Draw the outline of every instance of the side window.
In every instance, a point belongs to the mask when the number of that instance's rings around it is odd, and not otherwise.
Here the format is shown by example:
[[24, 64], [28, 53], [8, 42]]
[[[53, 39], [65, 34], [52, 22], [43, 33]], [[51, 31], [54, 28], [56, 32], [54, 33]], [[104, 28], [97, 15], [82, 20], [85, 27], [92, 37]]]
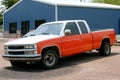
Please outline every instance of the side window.
[[17, 27], [17, 23], [10, 23], [9, 26], [9, 33], [16, 33]]
[[71, 35], [75, 35], [79, 34], [79, 31], [77, 26], [75, 22], [70, 22], [66, 24], [65, 29], [66, 31], [67, 29], [71, 30]]
[[88, 33], [88, 31], [85, 24], [83, 23], [85, 22], [78, 22], [80, 28], [83, 34]]

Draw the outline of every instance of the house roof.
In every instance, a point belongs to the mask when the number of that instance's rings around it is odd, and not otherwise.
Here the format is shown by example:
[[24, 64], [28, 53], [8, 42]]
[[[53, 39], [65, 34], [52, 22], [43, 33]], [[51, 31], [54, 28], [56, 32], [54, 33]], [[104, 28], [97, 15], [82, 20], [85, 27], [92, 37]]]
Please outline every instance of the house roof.
[[80, 7], [87, 7], [96, 8], [100, 8], [113, 9], [120, 9], [120, 6], [108, 4], [102, 3], [89, 3], [81, 2], [78, 0], [74, 1], [76, 0], [33, 0], [31, 1], [36, 1], [42, 3], [53, 5], [63, 6], [67, 6]]
[[[89, 3], [81, 2], [78, 0], [31, 0], [34, 1], [46, 4], [52, 5], [63, 6], [67, 6], [80, 7], [84, 7], [95, 8], [99, 8], [112, 9], [120, 9], [120, 6], [108, 4], [100, 3]], [[23, 1], [24, 0], [19, 0], [19, 1], [7, 10], [3, 13], [3, 15], [10, 10]]]

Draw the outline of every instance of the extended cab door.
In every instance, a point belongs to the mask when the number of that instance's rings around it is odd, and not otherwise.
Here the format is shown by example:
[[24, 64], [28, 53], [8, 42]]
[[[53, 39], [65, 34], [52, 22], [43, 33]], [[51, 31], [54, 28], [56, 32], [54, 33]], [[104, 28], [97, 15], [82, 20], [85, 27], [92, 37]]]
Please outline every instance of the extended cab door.
[[[78, 21], [78, 24], [81, 30], [81, 34], [80, 37], [82, 41], [82, 48], [83, 52], [86, 51], [92, 50], [93, 48], [93, 40], [92, 35], [90, 31], [89, 27], [86, 22], [84, 22], [80, 21], [79, 23]], [[98, 36], [99, 36], [99, 35], [98, 34]]]
[[[82, 42], [80, 36], [79, 30], [78, 27], [75, 22], [68, 22], [66, 25], [64, 30], [63, 33], [66, 31], [68, 31], [68, 34], [63, 34], [66, 35], [61, 38], [63, 50], [62, 48], [62, 55], [64, 56], [68, 56], [79, 53], [82, 51], [82, 44], [81, 46]], [[69, 33], [70, 31], [70, 35]]]

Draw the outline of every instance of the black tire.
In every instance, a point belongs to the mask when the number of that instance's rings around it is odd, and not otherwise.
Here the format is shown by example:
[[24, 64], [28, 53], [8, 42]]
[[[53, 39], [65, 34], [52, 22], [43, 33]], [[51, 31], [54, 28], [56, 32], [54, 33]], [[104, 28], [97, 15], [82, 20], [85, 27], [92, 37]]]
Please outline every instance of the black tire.
[[11, 65], [14, 67], [24, 66], [26, 63], [25, 62], [15, 61], [10, 61]]
[[104, 41], [106, 42], [103, 42], [100, 49], [99, 50], [100, 55], [103, 56], [107, 56], [111, 54], [111, 49], [110, 42]]
[[56, 52], [53, 50], [49, 50], [44, 53], [43, 54], [42, 59], [42, 63], [43, 67], [49, 69], [53, 68], [57, 65], [59, 58], [57, 52]]

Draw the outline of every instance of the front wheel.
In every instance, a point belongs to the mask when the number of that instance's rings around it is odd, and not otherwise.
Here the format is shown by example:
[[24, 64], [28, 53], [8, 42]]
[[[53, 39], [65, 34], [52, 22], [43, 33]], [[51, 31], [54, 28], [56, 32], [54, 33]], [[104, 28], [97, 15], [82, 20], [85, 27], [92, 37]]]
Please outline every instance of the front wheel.
[[59, 57], [58, 59], [58, 57], [57, 53], [53, 50], [49, 50], [45, 52], [42, 57], [42, 63], [44, 67], [49, 69], [53, 68], [57, 65]]
[[111, 51], [111, 47], [109, 42], [103, 42], [100, 49], [99, 50], [100, 55], [105, 56], [106, 56], [110, 55]]

